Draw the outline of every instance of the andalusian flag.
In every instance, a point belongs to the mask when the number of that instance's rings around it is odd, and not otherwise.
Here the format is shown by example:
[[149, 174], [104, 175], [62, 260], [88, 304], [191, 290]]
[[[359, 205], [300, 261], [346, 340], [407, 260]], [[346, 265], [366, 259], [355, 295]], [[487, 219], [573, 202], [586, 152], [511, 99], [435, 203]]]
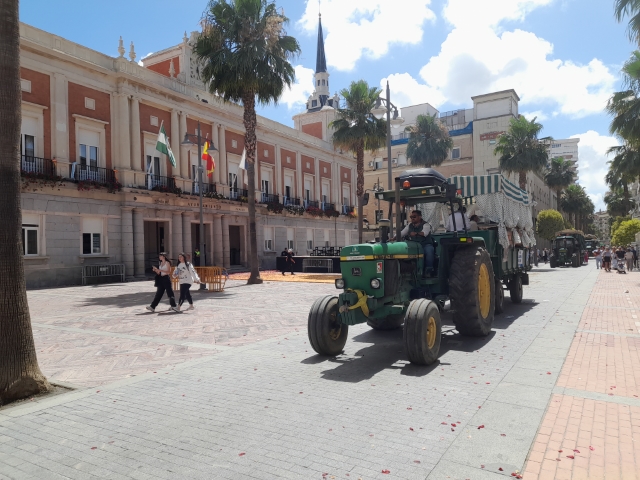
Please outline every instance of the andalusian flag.
[[202, 154], [202, 160], [206, 162], [206, 170], [208, 176], [212, 176], [215, 169], [215, 162], [213, 158], [209, 152], [209, 146], [210, 146], [208, 141], [205, 141], [204, 148]]
[[156, 150], [168, 156], [173, 167], [176, 167], [176, 161], [170, 146], [166, 133], [164, 129], [163, 122], [160, 128], [159, 134], [157, 139]]

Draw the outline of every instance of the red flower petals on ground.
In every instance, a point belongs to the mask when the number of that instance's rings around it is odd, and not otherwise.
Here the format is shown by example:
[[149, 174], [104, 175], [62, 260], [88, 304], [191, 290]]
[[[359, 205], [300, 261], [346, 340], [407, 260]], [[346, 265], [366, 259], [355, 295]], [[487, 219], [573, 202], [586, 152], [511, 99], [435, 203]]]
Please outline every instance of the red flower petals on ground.
[[580, 453], [580, 451], [576, 449], [574, 449], [573, 452], [576, 453]]
[[247, 454], [245, 452], [241, 452], [237, 455], [240, 456], [244, 456]]
[[94, 446], [95, 447], [91, 447], [91, 450], [95, 450], [98, 448]]
[[478, 429], [482, 429], [486, 427], [483, 425], [481, 425], [476, 428]]
[[387, 469], [383, 469], [381, 472], [381, 473], [386, 474], [390, 474], [390, 471]]
[[596, 450], [595, 449], [593, 446], [589, 446], [589, 449], [592, 451]]
[[409, 427], [410, 432], [411, 431], [413, 431], [415, 430], [411, 427]]
[[574, 459], [574, 456], [572, 455], [567, 455], [569, 456], [565, 456], [570, 459]]
[[499, 436], [506, 437], [506, 434], [502, 433], [503, 434], [499, 434], [501, 435]]
[[500, 471], [503, 471], [503, 468], [501, 467], [500, 466], [498, 470]]

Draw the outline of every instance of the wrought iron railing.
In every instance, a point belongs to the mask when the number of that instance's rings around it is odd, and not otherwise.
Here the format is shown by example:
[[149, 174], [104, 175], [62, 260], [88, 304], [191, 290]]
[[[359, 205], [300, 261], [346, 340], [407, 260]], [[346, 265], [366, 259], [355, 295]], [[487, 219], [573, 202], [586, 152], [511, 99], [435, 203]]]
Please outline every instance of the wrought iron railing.
[[286, 197], [283, 197], [283, 205], [286, 206], [300, 206], [301, 203], [299, 198], [289, 197], [284, 196]]
[[244, 198], [248, 197], [248, 191], [247, 189], [243, 189], [231, 188], [229, 194], [229, 198], [232, 200], [238, 200], [242, 197], [245, 197]]
[[25, 155], [22, 155], [21, 160], [21, 171], [24, 173], [40, 174], [52, 176], [56, 174], [54, 164], [52, 160], [48, 159]]
[[313, 207], [314, 208], [319, 208], [319, 202], [317, 201], [305, 200], [304, 203], [304, 207], [307, 208]]
[[145, 177], [145, 187], [150, 190], [175, 190], [176, 186], [175, 183], [175, 179], [172, 177], [167, 177], [151, 174], [147, 174]]
[[355, 207], [347, 205], [343, 205], [342, 208], [342, 213], [343, 215], [347, 215], [353, 213]]
[[261, 191], [261, 203], [279, 203], [279, 195], [265, 193]]
[[81, 182], [90, 181], [102, 184], [112, 183], [115, 182], [115, 174], [114, 170], [100, 167], [83, 164], [79, 164], [75, 162], [70, 165], [70, 178], [75, 181]]
[[[203, 183], [202, 188], [203, 195], [205, 195], [209, 193], [217, 193], [216, 184], [213, 184]], [[199, 185], [197, 181], [193, 182], [192, 181], [192, 186], [191, 193], [194, 195], [199, 195]]]
[[324, 211], [333, 211], [335, 210], [335, 206], [333, 203], [323, 202], [321, 205], [321, 209]]

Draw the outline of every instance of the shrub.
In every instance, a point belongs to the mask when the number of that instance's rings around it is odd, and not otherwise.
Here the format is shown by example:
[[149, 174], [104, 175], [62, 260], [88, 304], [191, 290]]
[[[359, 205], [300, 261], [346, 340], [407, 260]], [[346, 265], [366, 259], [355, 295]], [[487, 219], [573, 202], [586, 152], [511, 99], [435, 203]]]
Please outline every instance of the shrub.
[[565, 223], [561, 214], [557, 210], [551, 209], [540, 211], [537, 217], [537, 221], [536, 230], [538, 235], [543, 238], [550, 241], [554, 239], [556, 232], [564, 229]]
[[635, 237], [636, 233], [640, 232], [640, 220], [635, 219], [631, 220], [623, 221], [612, 236], [612, 245], [623, 246], [628, 245], [633, 242], [635, 242]]

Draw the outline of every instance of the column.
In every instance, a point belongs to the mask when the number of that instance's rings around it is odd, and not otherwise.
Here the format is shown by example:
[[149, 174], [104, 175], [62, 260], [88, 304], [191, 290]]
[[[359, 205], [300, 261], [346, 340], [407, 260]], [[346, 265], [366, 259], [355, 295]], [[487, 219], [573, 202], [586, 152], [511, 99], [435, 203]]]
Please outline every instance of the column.
[[226, 268], [230, 268], [230, 254], [229, 231], [229, 215], [224, 215], [221, 220], [222, 230], [222, 245], [223, 259], [222, 266]]
[[171, 168], [171, 175], [175, 177], [179, 177], [181, 176], [180, 172], [182, 167], [182, 163], [180, 160], [180, 145], [181, 141], [180, 136], [180, 124], [178, 120], [178, 111], [174, 107], [171, 111], [171, 136], [170, 140], [171, 144], [171, 149], [173, 152], [173, 156], [176, 157], [176, 166]]
[[118, 93], [116, 95], [118, 118], [118, 124], [116, 125], [118, 134], [117, 143], [118, 147], [116, 150], [119, 158], [115, 158], [112, 163], [114, 168], [123, 169], [129, 169], [131, 165], [131, 151], [130, 130], [129, 121], [130, 117], [129, 108], [129, 102], [128, 95], [124, 93]]
[[340, 212], [342, 212], [342, 196], [340, 187], [341, 183], [339, 167], [335, 158], [333, 157], [331, 167], [331, 178], [332, 196], [332, 200], [335, 205], [335, 208]]
[[219, 143], [218, 126], [214, 124], [212, 127], [212, 140], [213, 144], [218, 151], [216, 152], [212, 152], [216, 166], [213, 175], [213, 180], [216, 184], [221, 182], [221, 177], [220, 173], [221, 165], [221, 147]]
[[52, 100], [53, 114], [51, 129], [52, 149], [52, 157], [62, 162], [68, 162], [70, 157], [69, 152], [69, 141], [68, 92], [68, 80], [63, 74], [53, 73], [53, 96]]
[[[219, 163], [220, 173], [220, 182], [225, 185], [226, 185], [228, 181], [227, 168], [226, 143], [226, 137], [224, 125], [220, 125], [219, 134], [219, 145], [220, 159]], [[238, 183], [241, 184], [240, 180]], [[239, 185], [240, 189], [242, 187]]]
[[137, 278], [145, 278], [144, 237], [144, 226], [143, 209], [135, 208], [133, 211], [133, 242], [134, 264], [134, 273]]
[[180, 212], [172, 212], [172, 233], [171, 258], [178, 258], [179, 253], [183, 252], [183, 231], [182, 216]]
[[319, 162], [319, 158], [316, 157], [314, 160], [314, 182], [315, 198], [318, 202], [322, 202], [322, 195], [320, 177], [319, 173], [320, 171]]
[[304, 186], [302, 168], [301, 156], [300, 152], [296, 152], [296, 189], [297, 193], [296, 195], [300, 200], [303, 206], [304, 192]]
[[186, 114], [183, 112], [178, 112], [175, 108], [172, 112], [172, 136], [176, 136], [178, 138], [174, 151], [180, 151], [179, 161], [177, 158], [177, 168], [174, 168], [174, 175], [187, 179], [189, 176], [188, 147], [180, 145], [182, 142], [187, 131], [187, 127]]
[[130, 169], [136, 171], [141, 171], [142, 167], [141, 157], [142, 153], [141, 146], [141, 131], [140, 120], [139, 99], [134, 96], [131, 100], [131, 119], [130, 128], [131, 150], [131, 159]]
[[222, 224], [222, 217], [219, 215], [213, 215], [213, 242], [215, 246], [213, 260], [214, 258], [214, 266], [223, 266], [223, 247]]
[[240, 260], [242, 265], [246, 267], [250, 263], [248, 262], [249, 254], [249, 248], [250, 242], [247, 240], [249, 239], [248, 232], [249, 226], [248, 217], [242, 217], [244, 225], [242, 230], [243, 234], [240, 239], [241, 258]]
[[205, 248], [206, 250], [207, 266], [214, 266], [215, 253], [217, 249], [217, 246], [214, 241], [213, 220], [213, 214], [205, 214], [205, 219], [207, 222], [205, 225], [206, 236], [207, 240]]
[[134, 241], [133, 218], [133, 207], [121, 207], [121, 247], [122, 257], [125, 268], [126, 279], [131, 281], [134, 277]]
[[191, 226], [192, 214], [189, 212], [182, 212], [182, 226], [183, 246], [183, 250], [185, 254], [193, 256], [194, 249], [193, 247], [191, 231]]
[[284, 196], [283, 179], [283, 174], [281, 162], [281, 152], [280, 147], [277, 143], [275, 146], [275, 153], [276, 157], [275, 162], [275, 169], [274, 173], [275, 177], [274, 181], [275, 185], [275, 193], [280, 195], [281, 200], [282, 204], [282, 197]]

